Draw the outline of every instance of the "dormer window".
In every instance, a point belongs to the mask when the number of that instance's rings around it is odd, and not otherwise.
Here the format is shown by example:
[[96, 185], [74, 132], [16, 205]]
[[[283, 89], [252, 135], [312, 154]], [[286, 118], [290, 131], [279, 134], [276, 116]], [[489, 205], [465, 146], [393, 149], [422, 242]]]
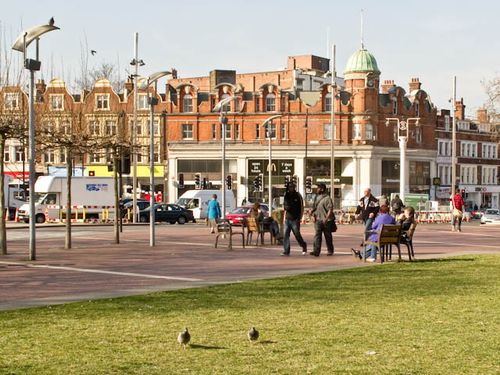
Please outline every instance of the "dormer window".
[[108, 110], [110, 109], [109, 96], [110, 98], [109, 94], [97, 94], [96, 97], [96, 109], [99, 110]]
[[[231, 110], [231, 102], [229, 102], [222, 107], [222, 111], [225, 112], [230, 112]], [[231, 96], [228, 94], [223, 94], [221, 97], [221, 101]]]
[[6, 93], [4, 96], [4, 109], [9, 110], [15, 110], [19, 108], [18, 93]]
[[193, 112], [193, 100], [192, 95], [188, 94], [185, 94], [183, 98], [183, 112], [187, 113], [192, 112]]
[[393, 103], [393, 112], [392, 110], [393, 115], [396, 115], [398, 112], [398, 104], [397, 100], [394, 100]]
[[272, 112], [276, 111], [276, 96], [273, 94], [271, 93], [266, 96], [266, 112]]
[[56, 95], [50, 95], [50, 100], [49, 98], [50, 104], [50, 110], [53, 111], [60, 111], [64, 110], [64, 98], [62, 94], [58, 94]]
[[146, 94], [139, 94], [138, 97], [138, 101], [137, 108], [140, 110], [145, 110], [149, 109], [148, 99], [148, 95]]
[[418, 102], [416, 103], [415, 104], [415, 113], [416, 117], [419, 117], [420, 115], [420, 106]]

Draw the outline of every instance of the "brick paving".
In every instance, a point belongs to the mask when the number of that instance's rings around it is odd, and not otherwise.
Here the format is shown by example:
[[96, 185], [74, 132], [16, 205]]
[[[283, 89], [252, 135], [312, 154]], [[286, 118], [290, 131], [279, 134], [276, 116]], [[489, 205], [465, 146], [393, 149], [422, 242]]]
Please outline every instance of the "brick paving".
[[[156, 225], [157, 247], [149, 248], [149, 227], [141, 225], [124, 227], [120, 245], [114, 244], [112, 227], [75, 227], [73, 237], [73, 249], [64, 251], [64, 228], [45, 227], [37, 229], [37, 260], [33, 262], [27, 261], [28, 233], [26, 228], [8, 229], [9, 251], [8, 256], [0, 256], [0, 309], [8, 309], [83, 300], [139, 294], [152, 291], [168, 290], [306, 273], [362, 266], [375, 266], [358, 261], [351, 256], [350, 248], [359, 245], [362, 229], [360, 225], [342, 225], [334, 236], [336, 255], [327, 258], [324, 253], [318, 258], [301, 255], [301, 250], [292, 237], [292, 252], [290, 257], [279, 257], [282, 247], [269, 245], [242, 247], [235, 236], [236, 247], [230, 252], [225, 248], [214, 249], [215, 236], [210, 234], [205, 226], [199, 224], [173, 225]], [[476, 223], [465, 224], [463, 233], [451, 233], [449, 225], [418, 225], [414, 242], [417, 259], [476, 253], [500, 253], [498, 243], [500, 226], [481, 226]], [[306, 242], [312, 247], [313, 227], [305, 224], [302, 229]], [[404, 255], [407, 247], [402, 247]]]

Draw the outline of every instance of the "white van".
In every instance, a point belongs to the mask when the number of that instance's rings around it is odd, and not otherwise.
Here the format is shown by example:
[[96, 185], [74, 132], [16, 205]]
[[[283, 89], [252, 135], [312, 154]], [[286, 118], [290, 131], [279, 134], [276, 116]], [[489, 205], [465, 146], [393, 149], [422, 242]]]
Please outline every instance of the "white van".
[[[203, 219], [207, 218], [208, 202], [212, 199], [212, 195], [216, 194], [219, 202], [221, 205], [222, 199], [220, 190], [188, 190], [177, 200], [176, 204], [193, 211], [194, 219]], [[225, 199], [226, 213], [230, 212], [236, 207], [234, 193], [230, 190], [226, 190]]]

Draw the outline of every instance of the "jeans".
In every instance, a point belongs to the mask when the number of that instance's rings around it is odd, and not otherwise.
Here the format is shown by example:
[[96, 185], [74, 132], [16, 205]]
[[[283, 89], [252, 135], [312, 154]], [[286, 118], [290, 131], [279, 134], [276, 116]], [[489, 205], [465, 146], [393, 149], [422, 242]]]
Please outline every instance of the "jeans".
[[453, 216], [452, 221], [452, 229], [456, 230], [461, 231], [461, 229], [462, 217], [457, 217], [459, 216], [451, 215]]
[[300, 230], [300, 219], [292, 220], [286, 219], [285, 221], [284, 236], [283, 241], [284, 251], [285, 255], [290, 253], [290, 234], [292, 231], [297, 241], [305, 252], [307, 246], [301, 235]]
[[371, 258], [376, 259], [377, 251], [377, 246], [371, 244], [366, 246], [364, 252], [365, 252], [364, 257], [365, 258]]
[[334, 254], [334, 248], [333, 243], [332, 234], [329, 228], [323, 221], [319, 220], [314, 223], [315, 232], [313, 248], [313, 252], [318, 255], [319, 255], [321, 251], [322, 237], [324, 235], [327, 247], [328, 254]]

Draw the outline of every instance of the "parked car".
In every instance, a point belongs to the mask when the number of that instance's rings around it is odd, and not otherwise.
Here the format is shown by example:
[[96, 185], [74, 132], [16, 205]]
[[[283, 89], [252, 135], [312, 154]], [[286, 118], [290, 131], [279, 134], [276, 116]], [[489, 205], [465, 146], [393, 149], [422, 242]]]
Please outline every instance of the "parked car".
[[500, 224], [500, 211], [497, 209], [486, 209], [481, 217], [480, 222], [482, 224], [491, 223], [495, 223]]
[[[244, 206], [238, 207], [226, 215], [226, 219], [233, 225], [238, 226], [242, 225], [246, 219], [250, 214], [251, 209], [254, 205], [246, 205]], [[261, 204], [260, 207], [263, 213], [264, 217], [269, 217], [269, 208], [267, 204]]]
[[[124, 218], [127, 216], [128, 211], [132, 212], [133, 202], [131, 199], [130, 201], [128, 201], [122, 205], [121, 206], [121, 217]], [[150, 203], [149, 201], [141, 199], [137, 199], [137, 206], [139, 211], [145, 210], [145, 209], [149, 207]]]
[[[184, 224], [187, 222], [196, 222], [192, 211], [184, 208], [176, 204], [159, 203], [154, 206], [155, 210], [155, 222], [168, 222], [171, 224], [175, 224], [176, 222], [179, 224]], [[140, 211], [139, 216], [139, 221], [144, 223], [149, 222], [150, 216], [150, 207]]]

